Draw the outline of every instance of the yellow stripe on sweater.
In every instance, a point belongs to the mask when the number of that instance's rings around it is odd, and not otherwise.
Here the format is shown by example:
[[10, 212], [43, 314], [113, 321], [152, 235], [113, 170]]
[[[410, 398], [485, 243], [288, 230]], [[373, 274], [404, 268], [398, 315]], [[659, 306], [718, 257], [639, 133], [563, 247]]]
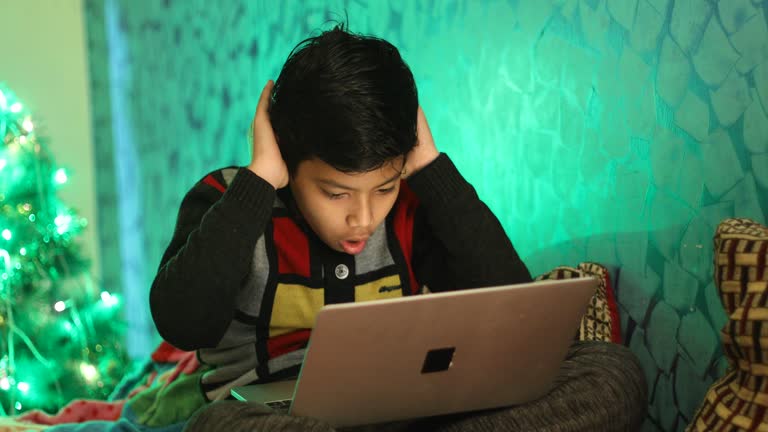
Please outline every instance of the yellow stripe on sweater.
[[395, 274], [365, 284], [359, 285], [355, 287], [355, 302], [377, 300], [402, 297], [402, 285], [399, 275]]
[[315, 323], [317, 314], [324, 304], [324, 289], [315, 289], [295, 284], [278, 284], [275, 295], [270, 323], [270, 337], [278, 336], [299, 329], [313, 328]]

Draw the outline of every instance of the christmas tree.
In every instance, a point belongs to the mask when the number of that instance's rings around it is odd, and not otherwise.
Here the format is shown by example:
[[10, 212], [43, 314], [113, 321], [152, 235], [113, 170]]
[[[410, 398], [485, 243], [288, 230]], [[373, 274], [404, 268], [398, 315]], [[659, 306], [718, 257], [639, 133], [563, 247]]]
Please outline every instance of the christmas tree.
[[44, 141], [36, 136], [34, 120], [25, 107], [4, 84], [0, 83], [0, 221], [0, 406], [2, 415], [13, 415], [34, 408], [53, 413], [72, 399], [106, 399], [125, 371], [127, 359], [123, 345], [123, 329], [119, 296], [99, 289], [90, 275], [89, 262], [83, 255], [77, 239], [88, 223], [58, 198], [57, 193], [68, 181], [66, 170], [56, 165]]

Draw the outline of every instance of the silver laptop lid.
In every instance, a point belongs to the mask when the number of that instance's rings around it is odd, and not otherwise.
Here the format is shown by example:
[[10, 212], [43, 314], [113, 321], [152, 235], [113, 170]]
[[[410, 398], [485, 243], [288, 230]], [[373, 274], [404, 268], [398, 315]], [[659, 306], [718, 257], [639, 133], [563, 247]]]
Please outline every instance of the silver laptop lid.
[[359, 425], [513, 405], [536, 399], [548, 391], [576, 334], [580, 320], [597, 285], [594, 278], [582, 278], [449, 292], [362, 303], [351, 303], [327, 306], [319, 313], [301, 373], [291, 409], [291, 414], [320, 418], [336, 426]]

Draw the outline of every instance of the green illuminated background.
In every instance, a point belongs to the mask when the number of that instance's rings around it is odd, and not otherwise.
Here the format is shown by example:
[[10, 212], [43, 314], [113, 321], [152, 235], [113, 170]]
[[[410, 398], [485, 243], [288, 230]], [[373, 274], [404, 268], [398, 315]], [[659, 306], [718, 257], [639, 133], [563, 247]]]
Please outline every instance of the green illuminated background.
[[147, 308], [147, 292], [161, 255], [171, 235], [179, 203], [189, 187], [211, 168], [248, 162], [246, 134], [263, 83], [276, 75], [295, 43], [346, 15], [353, 31], [375, 34], [394, 43], [412, 68], [438, 147], [450, 155], [497, 215], [534, 274], [585, 260], [597, 261], [619, 270], [617, 284], [624, 339], [642, 362], [649, 382], [650, 404], [645, 430], [682, 430], [710, 384], [724, 369], [717, 333], [726, 320], [712, 283], [712, 236], [718, 221], [730, 216], [750, 217], [764, 223], [768, 205], [768, 2], [761, 0], [715, 0], [319, 1], [267, 1], [233, 0], [226, 2], [151, 0], [86, 0], [94, 119], [104, 279], [124, 290], [132, 328], [129, 342], [135, 356], [146, 354], [156, 340]]

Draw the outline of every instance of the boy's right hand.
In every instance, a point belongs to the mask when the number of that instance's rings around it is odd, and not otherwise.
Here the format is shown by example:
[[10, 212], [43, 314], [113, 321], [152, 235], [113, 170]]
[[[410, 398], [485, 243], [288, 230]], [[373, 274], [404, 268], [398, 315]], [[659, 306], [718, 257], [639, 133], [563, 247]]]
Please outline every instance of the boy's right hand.
[[276, 189], [284, 188], [288, 183], [289, 175], [287, 167], [283, 159], [270, 121], [268, 112], [269, 100], [274, 83], [270, 79], [263, 89], [258, 103], [252, 126], [253, 139], [252, 160], [247, 168], [268, 182]]

